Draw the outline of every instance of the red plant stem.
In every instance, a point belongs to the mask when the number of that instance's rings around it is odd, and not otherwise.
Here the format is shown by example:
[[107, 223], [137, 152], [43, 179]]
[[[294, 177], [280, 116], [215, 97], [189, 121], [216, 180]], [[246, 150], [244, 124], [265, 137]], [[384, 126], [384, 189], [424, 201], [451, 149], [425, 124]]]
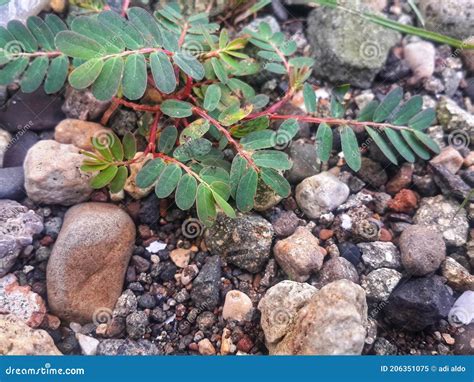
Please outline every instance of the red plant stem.
[[130, 5], [130, 0], [123, 0], [121, 15], [124, 16], [126, 16], [127, 11]]
[[113, 101], [118, 103], [119, 104], [130, 108], [134, 110], [141, 111], [155, 112], [159, 112], [160, 110], [160, 106], [158, 105], [153, 106], [151, 105], [145, 105], [139, 104], [132, 102], [126, 101], [122, 99], [118, 98], [113, 98]]
[[193, 81], [191, 77], [190, 76], [186, 76], [186, 84], [184, 90], [183, 88], [182, 94], [180, 94], [175, 98], [180, 99], [185, 99], [189, 97], [191, 93], [193, 86]]
[[178, 45], [180, 48], [183, 44], [186, 36], [187, 31], [189, 27], [188, 23], [185, 23], [183, 26], [183, 28], [178, 41]]
[[144, 155], [146, 155], [150, 152], [154, 153], [156, 146], [156, 139], [158, 127], [158, 123], [161, 116], [161, 112], [156, 112], [155, 115], [149, 134], [148, 146], [147, 147], [145, 151]]
[[120, 104], [118, 103], [113, 99], [110, 105], [103, 115], [100, 122], [103, 126], [107, 125], [108, 122], [110, 118], [115, 111], [119, 106]]
[[163, 153], [153, 153], [153, 157], [156, 158], [160, 158], [166, 161], [174, 163], [181, 167], [181, 168], [189, 174], [194, 177], [201, 182], [203, 182], [203, 180], [199, 177], [200, 176], [196, 173], [190, 168], [183, 163], [174, 158], [171, 157]]
[[225, 136], [229, 143], [233, 145], [241, 156], [258, 172], [259, 171], [252, 158], [243, 150], [241, 146], [231, 135], [227, 129], [222, 126], [219, 122], [209, 115], [203, 110], [197, 107], [193, 107], [193, 112], [198, 115], [207, 120], [212, 124]]
[[274, 113], [287, 102], [290, 100], [294, 93], [294, 92], [293, 88], [289, 88], [287, 92], [284, 97], [263, 111], [251, 114], [244, 118], [246, 120], [254, 119], [262, 116], [269, 115]]

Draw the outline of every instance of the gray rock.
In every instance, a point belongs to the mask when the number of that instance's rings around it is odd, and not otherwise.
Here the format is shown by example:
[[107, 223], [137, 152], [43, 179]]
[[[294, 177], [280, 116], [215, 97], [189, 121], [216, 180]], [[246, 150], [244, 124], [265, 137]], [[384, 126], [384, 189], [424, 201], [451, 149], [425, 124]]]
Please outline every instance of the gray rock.
[[452, 197], [457, 199], [461, 202], [465, 199], [470, 197], [470, 193], [472, 189], [459, 175], [455, 175], [444, 166], [440, 164], [435, 164], [431, 163], [430, 167], [434, 176], [435, 182], [440, 189], [443, 194], [448, 197]]
[[193, 282], [193, 287], [191, 291], [191, 299], [198, 308], [202, 310], [211, 310], [219, 304], [219, 289], [221, 274], [221, 262], [219, 256], [213, 256], [208, 259]]
[[260, 323], [264, 332], [266, 344], [269, 350], [273, 349], [278, 342], [283, 338], [290, 328], [298, 311], [312, 298], [317, 291], [316, 288], [306, 283], [300, 283], [293, 281], [285, 280], [268, 289], [264, 296], [260, 301], [258, 307], [261, 313], [261, 319]]
[[441, 97], [440, 101], [437, 106], [436, 110], [438, 122], [442, 125], [445, 132], [449, 134], [448, 138], [448, 142], [456, 148], [463, 147], [468, 147], [470, 142], [474, 142], [474, 116], [465, 110], [458, 106], [456, 102], [446, 97]]
[[34, 145], [28, 152], [27, 156], [24, 163], [25, 179], [25, 188], [30, 199], [37, 203], [69, 205], [80, 203], [88, 199], [93, 190], [89, 184], [91, 177], [91, 173], [84, 173], [79, 169], [82, 164], [83, 157], [75, 146], [67, 144], [61, 144], [51, 140], [43, 140]]
[[448, 199], [442, 195], [433, 197], [423, 198], [417, 211], [414, 217], [414, 222], [419, 225], [428, 226], [434, 228], [437, 232], [441, 233], [447, 246], [459, 247], [465, 244], [467, 240], [469, 226], [466, 211], [460, 207], [458, 203], [452, 199]]
[[275, 192], [260, 179], [259, 180], [257, 190], [254, 200], [254, 209], [261, 212], [266, 211], [270, 209], [279, 203], [283, 198], [275, 193]]
[[83, 90], [77, 90], [67, 85], [64, 102], [62, 105], [62, 112], [69, 118], [92, 121], [100, 117], [107, 109], [110, 104], [110, 101], [100, 101], [95, 98], [89, 89]]
[[429, 227], [417, 225], [412, 225], [405, 229], [401, 234], [399, 243], [402, 263], [406, 271], [410, 274], [416, 276], [424, 276], [437, 270], [446, 257], [446, 246], [440, 233]]
[[56, 239], [60, 231], [62, 224], [62, 218], [60, 217], [52, 217], [45, 221], [44, 226], [44, 233], [54, 239]]
[[389, 51], [400, 39], [400, 34], [369, 22], [360, 17], [341, 10], [328, 7], [318, 7], [309, 14], [307, 34], [316, 61], [313, 69], [317, 75], [327, 77], [333, 84], [350, 83], [355, 86], [363, 88], [368, 88], [377, 74], [385, 64]]
[[161, 354], [155, 344], [150, 341], [145, 340], [133, 341], [126, 339], [108, 339], [100, 342], [97, 349], [97, 355], [128, 355], [126, 356], [135, 355], [159, 355]]
[[149, 323], [147, 314], [143, 311], [138, 311], [132, 313], [126, 317], [126, 328], [128, 336], [132, 339], [140, 339], [145, 335], [147, 327]]
[[356, 269], [352, 263], [343, 257], [337, 257], [330, 259], [324, 263], [322, 269], [318, 272], [315, 284], [316, 287], [321, 288], [325, 285], [337, 280], [346, 279], [351, 281], [357, 284], [359, 283], [359, 276]]
[[385, 338], [383, 337], [379, 337], [381, 338], [377, 338], [374, 344], [374, 353], [377, 355], [396, 355], [398, 351], [398, 350], [397, 346], [389, 341]]
[[430, 325], [434, 324], [439, 320], [448, 316], [450, 309], [454, 302], [454, 298], [438, 276], [430, 276], [432, 277], [415, 278], [409, 279], [405, 282], [401, 283], [392, 293], [383, 311], [388, 319], [396, 326], [409, 331], [420, 331]]
[[216, 223], [205, 232], [205, 241], [207, 246], [212, 254], [218, 255], [225, 261], [235, 265], [252, 273], [259, 272], [264, 266], [270, 255], [271, 246], [273, 234], [273, 227], [267, 220], [256, 214], [247, 214], [238, 213], [235, 219], [229, 218], [222, 214], [219, 214]]
[[426, 29], [430, 30], [463, 40], [472, 36], [474, 24], [474, 3], [470, 0], [445, 0], [441, 1], [433, 0], [419, 0], [419, 8], [425, 20]]
[[273, 228], [276, 236], [280, 237], [284, 237], [292, 235], [295, 231], [302, 221], [293, 211], [283, 211], [272, 220]]
[[324, 172], [310, 177], [303, 180], [296, 188], [295, 198], [299, 206], [302, 210], [309, 218], [314, 219], [318, 218], [322, 215], [335, 209], [347, 200], [350, 192], [349, 187], [332, 174], [328, 172]]
[[121, 295], [116, 302], [113, 314], [114, 317], [120, 317], [124, 318], [137, 310], [138, 304], [137, 299], [135, 295], [131, 290], [127, 289]]
[[37, 134], [31, 131], [19, 131], [13, 136], [7, 151], [6, 151], [4, 159], [4, 167], [12, 167], [23, 166], [24, 161], [26, 156], [29, 149], [39, 141], [39, 138]]
[[319, 241], [306, 227], [298, 227], [293, 235], [285, 239], [277, 241], [273, 249], [274, 255], [276, 260], [281, 267], [290, 278], [295, 281], [304, 282], [310, 277], [311, 273], [315, 272], [321, 269], [324, 257], [319, 246]]
[[260, 24], [260, 23], [264, 22], [268, 24], [270, 26], [271, 30], [273, 33], [280, 32], [280, 26], [277, 20], [272, 16], [268, 16], [264, 17], [260, 17], [255, 19], [245, 27], [249, 29], [256, 32], [257, 31]]
[[362, 180], [373, 188], [378, 189], [386, 183], [387, 183], [388, 177], [386, 172], [382, 166], [377, 162], [367, 157], [362, 157], [362, 161], [361, 168], [357, 174]]
[[362, 252], [362, 259], [365, 265], [371, 269], [386, 268], [397, 269], [401, 269], [401, 263], [400, 254], [397, 248], [393, 243], [389, 242], [376, 241], [374, 242], [362, 243], [356, 244]]
[[455, 337], [454, 353], [458, 355], [474, 355], [474, 340], [473, 342], [474, 334], [474, 323], [467, 325], [462, 327], [458, 329], [458, 333]]
[[33, 211], [12, 200], [0, 200], [0, 277], [3, 277], [11, 269], [22, 249], [26, 246], [32, 244], [33, 240], [33, 235], [38, 234], [43, 230], [43, 223], [42, 218]]
[[24, 174], [23, 167], [12, 167], [8, 168], [0, 168], [0, 199], [5, 199], [20, 200], [26, 198], [26, 192], [24, 188]]
[[275, 348], [271, 350], [270, 354], [287, 355], [352, 355], [361, 354], [366, 336], [367, 314], [367, 307], [364, 289], [348, 280], [338, 280], [327, 285], [313, 295], [310, 301], [298, 311], [293, 325], [282, 341], [277, 344]]
[[385, 268], [380, 268], [371, 272], [366, 276], [362, 278], [361, 286], [365, 289], [366, 293], [368, 299], [374, 302], [386, 301], [389, 297], [391, 293], [398, 284], [402, 277], [401, 273], [393, 269]]
[[291, 183], [298, 183], [311, 176], [318, 174], [321, 168], [321, 161], [318, 159], [314, 144], [307, 143], [303, 140], [299, 140], [292, 142], [289, 148], [289, 156], [292, 162], [292, 167], [286, 174], [287, 180]]
[[443, 263], [441, 267], [441, 272], [443, 276], [447, 279], [447, 283], [454, 289], [458, 291], [465, 291], [469, 290], [474, 291], [474, 275], [471, 275], [468, 270], [451, 257], [447, 257]]

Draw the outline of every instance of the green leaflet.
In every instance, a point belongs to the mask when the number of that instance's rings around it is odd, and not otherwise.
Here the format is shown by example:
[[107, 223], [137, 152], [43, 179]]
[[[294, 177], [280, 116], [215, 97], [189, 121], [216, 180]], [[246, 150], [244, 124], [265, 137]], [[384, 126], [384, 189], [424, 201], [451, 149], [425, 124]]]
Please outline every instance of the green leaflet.
[[30, 16], [27, 20], [27, 26], [34, 36], [42, 48], [48, 51], [52, 51], [55, 49], [54, 42], [54, 37], [53, 33], [49, 27], [40, 17], [36, 16]]
[[141, 48], [144, 44], [144, 40], [142, 34], [130, 23], [122, 17], [120, 17], [118, 13], [112, 10], [100, 12], [98, 16], [99, 21], [103, 22], [111, 31], [112, 29], [114, 35], [118, 35], [124, 42], [129, 49], [134, 50]]
[[411, 118], [408, 122], [408, 126], [413, 129], [421, 131], [425, 130], [427, 128], [432, 125], [432, 124], [436, 119], [436, 113], [434, 109], [433, 108], [429, 108], [422, 111], [416, 115]]
[[217, 212], [215, 207], [213, 194], [207, 185], [201, 183], [198, 187], [197, 191], [196, 204], [197, 214], [199, 219], [203, 224], [207, 226], [211, 226], [214, 222], [216, 218]]
[[235, 200], [236, 191], [242, 176], [245, 172], [247, 168], [247, 164], [246, 160], [239, 155], [236, 155], [233, 160], [230, 171], [230, 179], [231, 195]]
[[14, 37], [17, 40], [21, 43], [23, 47], [26, 52], [34, 52], [38, 50], [38, 44], [36, 40], [32, 34], [29, 30], [24, 24], [17, 20], [10, 20], [7, 25], [7, 29]]
[[53, 59], [50, 64], [46, 77], [44, 85], [45, 92], [48, 94], [52, 94], [58, 92], [63, 86], [67, 78], [68, 73], [69, 61], [66, 56], [62, 55]]
[[228, 75], [226, 70], [222, 64], [217, 58], [213, 57], [211, 60], [211, 64], [213, 68], [214, 72], [221, 83], [226, 84], [228, 81]]
[[129, 132], [127, 132], [124, 136], [122, 141], [124, 150], [124, 155], [127, 160], [129, 160], [133, 159], [137, 151], [137, 142], [133, 133]]
[[73, 70], [69, 76], [69, 82], [71, 86], [77, 89], [84, 89], [90, 86], [99, 76], [104, 64], [101, 59], [91, 59]]
[[403, 97], [403, 91], [401, 87], [397, 87], [387, 94], [383, 100], [374, 113], [373, 120], [376, 122], [381, 122], [385, 121], [400, 103]]
[[156, 158], [146, 163], [143, 167], [138, 173], [136, 177], [136, 185], [141, 188], [147, 188], [151, 186], [158, 178], [165, 167], [163, 160], [159, 158]]
[[382, 135], [376, 130], [368, 126], [365, 126], [365, 129], [369, 135], [380, 149], [385, 156], [394, 164], [397, 165], [398, 163], [396, 155], [391, 148], [385, 141]]
[[260, 167], [272, 168], [278, 170], [287, 170], [291, 168], [291, 162], [290, 162], [287, 154], [283, 152], [279, 151], [271, 150], [263, 150], [253, 153], [252, 158], [256, 165]]
[[116, 175], [118, 171], [118, 167], [114, 165], [111, 166], [102, 171], [91, 180], [90, 185], [93, 189], [99, 189], [104, 187], [110, 183], [114, 178]]
[[325, 123], [321, 123], [318, 128], [316, 136], [316, 151], [318, 156], [321, 161], [325, 162], [329, 160], [331, 152], [333, 145], [333, 133], [331, 128]]
[[287, 180], [277, 171], [273, 169], [269, 168], [261, 168], [260, 176], [264, 183], [268, 186], [278, 195], [284, 198], [288, 197], [291, 192], [291, 187]]
[[373, 121], [374, 114], [380, 103], [376, 100], [372, 100], [361, 110], [357, 118], [357, 121]]
[[346, 126], [342, 126], [340, 130], [341, 138], [341, 144], [345, 159], [349, 167], [354, 171], [359, 171], [361, 167], [361, 156], [357, 139], [354, 132], [351, 128]]
[[150, 47], [158, 47], [162, 45], [162, 38], [160, 30], [156, 19], [149, 13], [145, 10], [141, 8], [137, 7], [133, 7], [128, 9], [127, 13], [129, 20], [134, 27], [141, 33], [145, 41], [145, 44]]
[[217, 192], [211, 187], [211, 191], [214, 199], [217, 204], [226, 215], [231, 218], [235, 218], [236, 214], [234, 210], [230, 204]]
[[414, 135], [427, 147], [432, 151], [437, 154], [441, 153], [440, 152], [440, 149], [437, 143], [430, 137], [426, 134], [425, 134], [420, 131], [413, 131]]
[[256, 172], [253, 168], [249, 168], [243, 175], [240, 180], [236, 192], [236, 205], [239, 210], [243, 212], [248, 212], [253, 208], [254, 204], [254, 200], [257, 188], [258, 176]]
[[98, 100], [105, 101], [110, 100], [117, 92], [119, 88], [122, 78], [124, 65], [122, 57], [114, 57], [107, 60], [104, 64], [101, 72], [97, 79], [93, 84], [92, 91], [94, 95]]
[[200, 171], [199, 175], [203, 180], [204, 181], [209, 184], [213, 182], [218, 181], [225, 183], [229, 183], [229, 173], [225, 170], [222, 168], [215, 166], [206, 166]]
[[147, 83], [147, 68], [145, 58], [143, 54], [139, 53], [135, 53], [128, 56], [126, 60], [124, 69], [124, 73], [122, 81], [123, 92], [125, 96], [131, 100], [136, 100], [140, 98], [144, 95], [146, 89]]
[[177, 206], [182, 210], [187, 210], [191, 208], [194, 204], [196, 198], [197, 190], [197, 183], [196, 179], [192, 176], [188, 174], [184, 174], [180, 180], [177, 186], [175, 194], [175, 201]]
[[171, 152], [176, 142], [178, 134], [178, 129], [174, 126], [170, 125], [163, 129], [160, 134], [158, 144], [158, 151], [165, 153], [167, 153]]
[[203, 79], [205, 73], [204, 68], [200, 62], [193, 56], [184, 52], [180, 52], [173, 55], [173, 59], [176, 65], [188, 75], [194, 79], [199, 81]]
[[38, 57], [33, 60], [29, 67], [26, 71], [21, 81], [21, 88], [23, 92], [28, 93], [34, 92], [35, 90], [39, 88], [46, 74], [49, 65], [49, 61], [47, 57], [43, 56], [44, 57]]
[[165, 100], [161, 105], [161, 111], [166, 115], [177, 118], [183, 118], [188, 117], [192, 115], [192, 104], [183, 101], [175, 100]]
[[385, 133], [389, 139], [392, 144], [404, 159], [411, 163], [415, 162], [415, 157], [412, 151], [405, 141], [401, 138], [399, 133], [396, 131], [391, 129], [387, 129], [386, 128]]
[[410, 119], [416, 115], [421, 109], [423, 104], [423, 100], [421, 96], [416, 95], [403, 104], [397, 112], [393, 118], [392, 124], [399, 125], [406, 125]]
[[102, 55], [120, 53], [125, 49], [125, 44], [119, 35], [113, 35], [113, 32], [106, 26], [102, 23], [100, 23], [96, 17], [88, 16], [77, 16], [71, 23], [71, 30], [80, 34], [88, 37], [97, 42], [102, 48]]
[[66, 30], [58, 33], [55, 38], [55, 44], [57, 48], [64, 54], [71, 57], [88, 60], [102, 56], [102, 47], [97, 42], [90, 38], [82, 35], [72, 31]]
[[181, 133], [179, 139], [180, 144], [184, 144], [186, 142], [190, 140], [199, 138], [206, 134], [210, 127], [209, 121], [201, 118], [194, 121], [185, 128]]
[[275, 132], [271, 130], [262, 130], [260, 131], [255, 131], [250, 133], [244, 137], [240, 140], [240, 144], [242, 145], [245, 150], [257, 150], [272, 147], [276, 145]]
[[182, 170], [177, 164], [171, 164], [166, 166], [159, 176], [155, 186], [155, 192], [158, 198], [165, 198], [169, 196], [173, 192], [177, 186], [181, 178], [182, 174]]
[[45, 22], [48, 26], [53, 34], [53, 35], [57, 35], [58, 33], [62, 31], [67, 30], [67, 26], [62, 20], [62, 19], [55, 14], [51, 13], [47, 13], [44, 19]]
[[174, 150], [173, 155], [175, 158], [182, 162], [185, 162], [191, 159], [198, 158], [209, 153], [212, 148], [212, 143], [208, 140], [203, 138], [199, 138], [187, 142], [179, 146]]
[[211, 84], [206, 90], [203, 107], [208, 111], [213, 111], [218, 105], [221, 98], [221, 90], [219, 86], [215, 84]]
[[127, 167], [123, 166], [120, 166], [115, 176], [109, 185], [110, 191], [112, 193], [117, 193], [121, 191], [124, 187], [128, 176], [128, 172]]
[[317, 104], [316, 96], [315, 92], [313, 88], [309, 83], [305, 83], [303, 89], [303, 94], [305, 107], [307, 112], [310, 113], [314, 113], [316, 112]]
[[155, 52], [150, 55], [150, 65], [154, 81], [158, 89], [165, 94], [169, 94], [174, 92], [176, 88], [176, 80], [174, 70], [170, 60], [168, 56], [164, 52], [160, 51], [159, 52]]
[[430, 156], [429, 152], [426, 150], [424, 146], [417, 138], [412, 132], [406, 130], [402, 130], [401, 133], [402, 136], [408, 144], [413, 151], [421, 158], [425, 160], [429, 160]]

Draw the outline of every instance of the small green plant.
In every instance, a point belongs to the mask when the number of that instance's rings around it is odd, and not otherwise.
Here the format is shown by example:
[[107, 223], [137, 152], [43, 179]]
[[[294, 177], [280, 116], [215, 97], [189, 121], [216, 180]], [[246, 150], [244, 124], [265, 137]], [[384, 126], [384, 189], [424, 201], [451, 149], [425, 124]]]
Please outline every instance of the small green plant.
[[[32, 92], [43, 84], [46, 93], [55, 93], [62, 89], [66, 80], [76, 89], [90, 88], [97, 99], [112, 101], [102, 120], [104, 126], [116, 108], [125, 107], [144, 112], [143, 122], [135, 134], [144, 133], [148, 143], [143, 153], [137, 155], [134, 134], [127, 134], [122, 139], [112, 134], [105, 141], [93, 139], [94, 152], [85, 152], [84, 170], [96, 173], [91, 183], [96, 189], [109, 185], [112, 192], [119, 192], [124, 186], [131, 164], [150, 154], [155, 158], [147, 162], [137, 176], [136, 184], [143, 189], [155, 185], [156, 196], [166, 198], [173, 194], [177, 207], [186, 210], [196, 206], [198, 216], [205, 225], [213, 224], [219, 209], [231, 217], [235, 216], [235, 209], [245, 212], [252, 210], [258, 183], [263, 182], [281, 197], [287, 197], [292, 189], [282, 173], [292, 167], [288, 156], [283, 150], [297, 134], [300, 121], [319, 124], [315, 141], [315, 149], [322, 161], [328, 161], [333, 147], [333, 129], [339, 130], [345, 160], [351, 169], [358, 171], [361, 165], [360, 149], [353, 127], [363, 128], [392, 163], [398, 164], [397, 151], [406, 161], [415, 162], [415, 155], [428, 160], [431, 151], [438, 153], [439, 147], [424, 131], [436, 119], [433, 109], [422, 110], [422, 99], [418, 95], [402, 103], [403, 93], [400, 88], [393, 89], [382, 102], [373, 101], [360, 112], [356, 120], [345, 119], [347, 85], [334, 89], [331, 104], [332, 118], [316, 117], [317, 101], [314, 87], [306, 81], [312, 73], [313, 58], [296, 56], [297, 46], [280, 32], [273, 33], [268, 23], [261, 23], [257, 31], [245, 30], [243, 35], [231, 39], [226, 29], [221, 29], [203, 13], [185, 18], [175, 6], [166, 6], [152, 14], [140, 8], [129, 8], [124, 17], [110, 10], [93, 15], [76, 17], [69, 27], [57, 16], [50, 14], [43, 19], [31, 16], [25, 25], [17, 21], [9, 21], [7, 28], [0, 28], [0, 84], [8, 84], [19, 78], [23, 92]], [[288, 76], [288, 90], [280, 99], [271, 104], [268, 95], [258, 93], [244, 80], [262, 70]], [[278, 115], [279, 109], [302, 89], [307, 115]], [[248, 43], [257, 48], [255, 57], [249, 56]], [[271, 122], [282, 121], [278, 129], [274, 129]]]

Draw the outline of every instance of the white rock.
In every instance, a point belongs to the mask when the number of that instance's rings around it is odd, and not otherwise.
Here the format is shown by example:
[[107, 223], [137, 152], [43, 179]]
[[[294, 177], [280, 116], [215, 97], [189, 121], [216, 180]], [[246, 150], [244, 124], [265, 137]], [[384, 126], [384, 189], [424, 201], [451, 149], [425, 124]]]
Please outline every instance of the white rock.
[[436, 53], [434, 45], [428, 42], [422, 41], [410, 43], [405, 46], [403, 51], [405, 59], [407, 62], [414, 75], [411, 81], [415, 84], [418, 80], [431, 77], [435, 68], [435, 53]]
[[251, 314], [253, 310], [253, 305], [251, 299], [244, 293], [240, 291], [236, 290], [232, 290], [227, 293], [226, 296], [222, 314], [223, 318], [226, 320], [245, 321], [251, 319]]
[[29, 16], [36, 15], [42, 11], [48, 4], [50, 0], [10, 0], [10, 1], [1, 6], [0, 7], [0, 26], [5, 26], [11, 20], [16, 19], [25, 22]]
[[454, 325], [467, 325], [474, 321], [474, 291], [465, 291], [455, 302], [449, 313], [448, 318], [450, 323]]
[[1, 129], [0, 130], [0, 168], [4, 167], [3, 166], [3, 162], [5, 153], [9, 146], [11, 140], [11, 136], [8, 132]]
[[83, 156], [79, 153], [79, 149], [72, 145], [68, 144], [62, 144], [52, 140], [42, 140], [31, 147], [26, 156], [24, 164], [25, 178], [25, 188], [30, 199], [38, 203], [48, 204], [73, 205], [87, 200], [93, 191], [89, 184], [92, 174], [83, 172], [80, 170], [83, 160]]
[[80, 333], [76, 333], [76, 337], [78, 341], [81, 348], [83, 354], [86, 355], [96, 355], [99, 342], [98, 340], [94, 338]]
[[146, 247], [146, 250], [151, 253], [155, 254], [162, 250], [166, 248], [167, 244], [159, 241], [153, 241], [155, 242], [150, 243], [148, 247]]

